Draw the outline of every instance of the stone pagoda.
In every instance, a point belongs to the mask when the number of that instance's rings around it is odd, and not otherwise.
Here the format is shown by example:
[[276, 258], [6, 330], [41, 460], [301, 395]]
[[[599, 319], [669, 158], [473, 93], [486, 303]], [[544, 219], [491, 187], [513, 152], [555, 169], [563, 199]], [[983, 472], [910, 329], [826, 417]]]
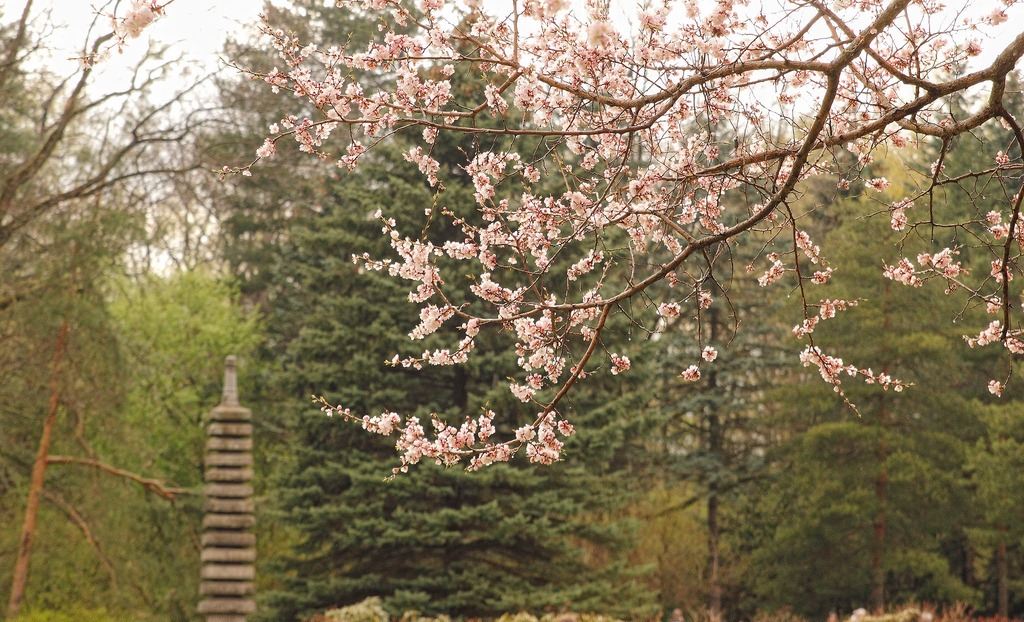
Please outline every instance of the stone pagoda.
[[208, 435], [205, 460], [205, 497], [201, 560], [202, 564], [200, 593], [202, 598], [196, 611], [205, 616], [207, 622], [245, 622], [248, 614], [255, 612], [255, 524], [252, 479], [253, 475], [251, 410], [241, 406], [238, 399], [236, 361], [234, 355], [226, 358], [225, 379], [222, 400], [208, 415]]

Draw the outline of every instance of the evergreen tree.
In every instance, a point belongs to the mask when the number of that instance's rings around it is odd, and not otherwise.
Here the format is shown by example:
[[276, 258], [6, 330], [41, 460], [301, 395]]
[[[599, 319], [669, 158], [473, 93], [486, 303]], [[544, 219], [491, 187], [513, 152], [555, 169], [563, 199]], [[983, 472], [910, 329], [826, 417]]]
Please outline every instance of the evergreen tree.
[[[900, 393], [873, 385], [843, 383], [844, 397], [814, 382], [777, 391], [771, 399], [781, 427], [791, 434], [777, 456], [783, 469], [755, 505], [754, 515], [769, 523], [752, 558], [751, 584], [764, 603], [774, 607], [791, 606], [797, 614], [821, 616], [862, 606], [880, 610], [886, 603], [910, 600], [974, 602], [977, 595], [963, 582], [962, 551], [964, 530], [972, 521], [964, 469], [967, 445], [980, 431], [971, 398], [984, 394], [984, 381], [971, 372], [971, 357], [962, 357], [961, 331], [945, 319], [955, 311], [941, 308], [923, 290], [867, 277], [880, 269], [876, 258], [900, 235], [885, 224], [856, 217], [877, 208], [868, 197], [844, 200], [844, 214], [828, 235], [836, 276], [821, 294], [830, 298], [857, 301], [859, 306], [819, 325], [813, 336], [824, 351], [838, 349], [855, 362], [914, 384]], [[904, 239], [901, 252], [910, 256], [945, 242]], [[951, 308], [956, 301], [943, 299]]]
[[[396, 143], [361, 164], [358, 174], [322, 173], [301, 177], [284, 152], [237, 188], [236, 205], [245, 206], [231, 217], [226, 243], [243, 291], [264, 309], [268, 334], [264, 350], [264, 394], [256, 408], [262, 436], [274, 435], [283, 445], [267, 454], [273, 473], [269, 491], [275, 500], [274, 531], [289, 543], [261, 572], [273, 577], [273, 591], [265, 600], [278, 618], [286, 620], [379, 595], [393, 615], [409, 610], [475, 617], [499, 615], [505, 611], [563, 609], [628, 614], [650, 611], [652, 597], [637, 586], [620, 558], [631, 541], [632, 522], [607, 518], [628, 482], [610, 472], [622, 469], [623, 428], [580, 435], [568, 449], [574, 461], [540, 469], [519, 462], [470, 474], [425, 463], [389, 482], [381, 482], [398, 463], [392, 439], [372, 436], [350, 423], [328, 418], [309, 400], [313, 393], [362, 415], [375, 415], [386, 409], [419, 414], [427, 426], [430, 412], [455, 425], [488, 409], [512, 414], [512, 421], [532, 421], [537, 409], [519, 402], [508, 392], [508, 376], [515, 371], [514, 349], [508, 335], [480, 335], [475, 355], [466, 365], [417, 371], [385, 363], [393, 357], [451, 345], [458, 332], [450, 326], [421, 342], [409, 342], [408, 333], [419, 321], [404, 286], [352, 262], [353, 253], [385, 258], [393, 251], [380, 236], [381, 221], [373, 215], [382, 208], [410, 237], [439, 239], [444, 232], [423, 211], [475, 205], [469, 176], [461, 170], [478, 146], [468, 139], [457, 144], [438, 140], [431, 154], [460, 179], [441, 192], [427, 185]], [[626, 401], [613, 402], [596, 395], [591, 399], [576, 398], [572, 406], [581, 421], [627, 421]], [[350, 29], [353, 38], [370, 25], [333, 8], [328, 14], [310, 2], [300, 28]], [[444, 279], [465, 279], [462, 274], [445, 272]], [[247, 98], [245, 111], [261, 109]]]
[[[385, 484], [381, 481], [397, 463], [392, 441], [371, 436], [349, 423], [327, 418], [307, 400], [313, 392], [363, 415], [401, 408], [425, 418], [433, 412], [455, 425], [487, 408], [518, 414], [524, 422], [535, 414], [529, 407], [513, 402], [504, 380], [514, 368], [509, 356], [483, 353], [466, 365], [417, 372], [385, 364], [394, 353], [409, 351], [407, 332], [418, 323], [405, 290], [380, 275], [352, 264], [352, 253], [385, 254], [388, 250], [377, 241], [380, 224], [371, 215], [380, 208], [411, 218], [436, 201], [430, 189], [416, 180], [410, 165], [382, 159], [366, 167], [360, 175], [329, 182], [322, 214], [298, 221], [281, 247], [272, 282], [282, 290], [269, 305], [270, 351], [280, 365], [269, 378], [283, 398], [279, 422], [296, 436], [275, 483], [282, 522], [295, 539], [294, 551], [279, 567], [284, 587], [270, 599], [285, 619], [332, 605], [348, 604], [379, 595], [393, 614], [407, 610], [479, 617], [517, 610], [570, 609], [626, 613], [640, 610], [648, 602], [615, 564], [591, 568], [575, 542], [588, 541], [614, 559], [629, 540], [622, 524], [604, 524], [587, 515], [610, 506], [612, 489], [600, 477], [606, 455], [580, 456], [572, 463], [541, 469], [508, 464], [473, 474], [424, 465]], [[439, 200], [455, 205], [471, 191], [451, 186]], [[434, 348], [453, 337], [447, 330], [419, 347]], [[485, 350], [508, 351], [500, 335]]]
[[[723, 612], [733, 613], [738, 578], [731, 567], [740, 563], [723, 548], [728, 540], [721, 532], [729, 526], [730, 502], [745, 487], [762, 475], [764, 450], [772, 437], [761, 405], [764, 393], [777, 378], [782, 362], [781, 329], [761, 320], [772, 315], [771, 304], [759, 297], [755, 280], [742, 269], [750, 260], [742, 248], [721, 247], [717, 261], [740, 268], [721, 282], [708, 280], [706, 287], [714, 302], [707, 308], [688, 309], [689, 317], [666, 325], [658, 336], [659, 353], [655, 355], [657, 384], [648, 403], [657, 431], [650, 442], [652, 475], [690, 484], [676, 487], [681, 496], [666, 501], [661, 511], [684, 512], [692, 506], [700, 509], [705, 543], [702, 567], [702, 604], [714, 619], [721, 619]], [[689, 382], [680, 376], [677, 360], [700, 360], [702, 346], [716, 349], [714, 358], [701, 364], [701, 379]], [[678, 323], [701, 323], [702, 343], [693, 343], [689, 326], [680, 332]], [[669, 563], [663, 572], [679, 572], [677, 564]], [[699, 603], [671, 603], [696, 607]], [[734, 301], [745, 300], [740, 307]]]
[[[1024, 495], [1024, 426], [1019, 415], [1021, 403], [1016, 400], [1002, 404], [985, 406], [981, 412], [981, 420], [985, 427], [985, 435], [968, 449], [968, 466], [975, 505], [980, 508], [978, 525], [968, 530], [971, 546], [970, 571], [977, 574], [977, 583], [984, 593], [984, 608], [1004, 618], [1017, 617], [1024, 607], [1020, 586], [1022, 544], [1024, 540], [1024, 526], [1019, 519], [1019, 501]], [[974, 568], [976, 558], [978, 569]]]

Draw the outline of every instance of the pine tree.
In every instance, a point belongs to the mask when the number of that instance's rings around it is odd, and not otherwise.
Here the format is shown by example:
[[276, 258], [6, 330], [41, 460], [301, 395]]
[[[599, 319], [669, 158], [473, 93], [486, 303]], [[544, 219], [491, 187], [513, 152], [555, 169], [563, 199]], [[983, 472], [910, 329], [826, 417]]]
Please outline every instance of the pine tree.
[[[393, 614], [406, 610], [478, 617], [518, 610], [572, 609], [621, 613], [636, 611], [648, 602], [617, 565], [589, 566], [576, 542], [585, 541], [614, 559], [629, 540], [625, 525], [601, 522], [587, 515], [607, 508], [614, 500], [598, 465], [609, 460], [596, 454], [588, 471], [587, 456], [545, 470], [509, 464], [474, 474], [424, 464], [386, 484], [381, 481], [397, 463], [391, 440], [370, 436], [351, 424], [327, 418], [307, 400], [313, 392], [363, 415], [402, 409], [426, 417], [432, 412], [455, 424], [488, 408], [516, 414], [524, 421], [534, 416], [530, 408], [514, 402], [505, 385], [515, 362], [490, 352], [508, 351], [500, 335], [467, 365], [416, 372], [385, 364], [394, 353], [410, 351], [406, 333], [418, 322], [404, 288], [351, 262], [352, 253], [386, 254], [387, 249], [375, 241], [381, 224], [371, 216], [380, 207], [410, 219], [435, 202], [431, 189], [417, 180], [409, 164], [380, 159], [357, 176], [328, 182], [320, 214], [299, 220], [281, 246], [271, 283], [281, 291], [269, 304], [270, 353], [281, 368], [268, 378], [283, 398], [279, 422], [295, 436], [274, 483], [284, 528], [295, 537], [293, 553], [280, 564], [283, 588], [270, 601], [286, 619], [333, 605], [351, 604], [369, 596], [381, 596]], [[438, 200], [452, 205], [465, 200], [469, 190], [452, 186]], [[432, 348], [453, 338], [450, 329], [414, 347]]]
[[[879, 610], [888, 603], [912, 599], [932, 601], [973, 601], [978, 595], [963, 583], [962, 567], [958, 567], [965, 528], [971, 521], [968, 484], [964, 472], [967, 445], [980, 431], [971, 398], [983, 396], [985, 386], [962, 353], [961, 331], [946, 319], [954, 310], [936, 307], [956, 304], [952, 299], [926, 301], [927, 292], [892, 282], [879, 282], [867, 274], [879, 271], [877, 259], [899, 234], [884, 223], [861, 220], [856, 216], [879, 208], [870, 197], [844, 200], [843, 210], [851, 215], [837, 220], [828, 235], [836, 275], [821, 296], [858, 302], [858, 306], [820, 324], [814, 333], [815, 344], [827, 352], [839, 349], [853, 362], [914, 384], [900, 393], [874, 385], [843, 382], [843, 396], [814, 382], [778, 390], [771, 399], [781, 430], [789, 429], [789, 437], [776, 456], [782, 470], [757, 503], [755, 513], [768, 522], [761, 545], [753, 554], [751, 578], [754, 591], [770, 606], [792, 606], [796, 613], [819, 616], [863, 606]], [[900, 252], [908, 256], [946, 242], [905, 239]]]
[[[353, 253], [387, 258], [392, 251], [380, 234], [379, 209], [397, 220], [404, 235], [441, 239], [438, 221], [424, 216], [425, 210], [474, 206], [470, 178], [461, 170], [478, 146], [468, 139], [458, 143], [438, 141], [432, 155], [460, 179], [441, 192], [428, 186], [401, 154], [402, 145], [396, 143], [361, 164], [359, 173], [323, 173], [302, 177], [284, 153], [240, 185], [225, 242], [243, 291], [264, 310], [268, 336], [265, 345], [263, 394], [255, 406], [262, 436], [275, 435], [281, 444], [268, 455], [275, 460], [269, 488], [276, 509], [271, 521], [288, 542], [261, 572], [274, 578], [266, 603], [282, 620], [379, 595], [393, 615], [409, 610], [472, 617], [495, 616], [507, 611], [581, 610], [627, 615], [650, 611], [652, 596], [637, 586], [621, 558], [632, 538], [632, 522], [608, 517], [629, 482], [612, 472], [622, 470], [623, 429], [583, 434], [566, 447], [573, 461], [539, 469], [521, 461], [471, 474], [424, 463], [389, 482], [382, 481], [398, 463], [393, 440], [372, 436], [350, 423], [326, 417], [309, 399], [314, 394], [368, 416], [392, 409], [421, 416], [426, 424], [430, 412], [455, 425], [488, 409], [510, 414], [510, 421], [532, 421], [537, 409], [512, 398], [507, 377], [515, 371], [514, 351], [506, 334], [481, 335], [473, 358], [465, 365], [419, 371], [386, 364], [395, 355], [449, 346], [458, 334], [451, 325], [421, 342], [410, 342], [408, 332], [419, 322], [405, 287], [352, 261]], [[597, 394], [572, 402], [579, 421], [624, 421], [622, 409], [633, 402], [610, 403]], [[301, 27], [347, 29], [358, 39], [361, 19], [337, 10], [323, 12], [311, 3]], [[445, 280], [465, 279], [464, 274], [445, 272]], [[246, 98], [247, 111], [262, 107]]]
[[[1024, 535], [1019, 517], [1019, 500], [1024, 493], [1024, 430], [1019, 414], [1021, 405], [1019, 399], [1002, 404], [988, 405], [981, 410], [981, 420], [985, 427], [985, 435], [968, 449], [968, 466], [972, 488], [974, 505], [980, 509], [978, 525], [968, 530], [972, 548], [970, 562], [978, 558], [977, 580], [985, 595], [984, 608], [1006, 618], [1018, 616], [1021, 609], [1021, 596], [1018, 589], [1011, 592], [1011, 568], [1015, 567], [1019, 578], [1021, 547]], [[972, 562], [970, 570], [976, 572]]]

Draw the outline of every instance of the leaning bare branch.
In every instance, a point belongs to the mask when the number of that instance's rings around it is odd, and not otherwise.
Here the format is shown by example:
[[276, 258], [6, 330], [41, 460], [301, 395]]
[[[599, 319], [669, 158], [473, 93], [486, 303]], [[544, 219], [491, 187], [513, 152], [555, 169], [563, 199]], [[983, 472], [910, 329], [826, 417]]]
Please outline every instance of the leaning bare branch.
[[129, 471], [112, 466], [98, 460], [68, 456], [52, 455], [47, 458], [47, 464], [78, 464], [91, 467], [115, 476], [126, 478], [139, 484], [151, 492], [169, 501], [173, 501], [176, 495], [189, 494], [196, 494], [191, 490], [167, 485], [163, 481], [145, 477]]

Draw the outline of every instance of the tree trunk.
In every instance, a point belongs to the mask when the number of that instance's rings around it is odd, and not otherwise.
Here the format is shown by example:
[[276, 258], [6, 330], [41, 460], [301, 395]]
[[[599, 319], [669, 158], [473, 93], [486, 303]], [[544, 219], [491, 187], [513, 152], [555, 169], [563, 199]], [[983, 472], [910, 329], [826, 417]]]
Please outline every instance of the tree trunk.
[[1004, 539], [1007, 529], [1004, 525], [997, 528], [1000, 534], [1001, 540], [997, 547], [996, 554], [997, 578], [997, 599], [998, 615], [1002, 618], [1008, 618], [1008, 565], [1006, 545]]
[[879, 613], [884, 612], [884, 579], [883, 556], [886, 525], [886, 514], [884, 505], [885, 491], [887, 483], [887, 476], [884, 471], [876, 478], [876, 496], [881, 504], [873, 524], [874, 530], [872, 546], [871, 573], [871, 585], [870, 608], [872, 612]]
[[873, 524], [873, 531], [871, 565], [871, 592], [869, 605], [872, 612], [882, 613], [884, 609], [884, 570], [883, 563], [887, 517], [886, 512], [887, 478], [885, 432], [887, 421], [887, 406], [883, 397], [879, 411], [879, 420], [878, 443], [876, 449], [876, 456], [878, 471], [875, 482], [876, 499], [878, 503], [878, 509]]
[[[719, 474], [714, 474], [708, 486], [707, 515], [708, 547], [708, 575], [709, 609], [711, 622], [719, 622], [721, 618], [721, 586], [719, 582], [719, 535], [718, 512], [719, 504], [717, 478]], [[722, 430], [721, 420], [715, 406], [707, 414], [708, 449], [711, 455], [721, 459], [720, 470], [724, 465]], [[710, 332], [709, 343], [717, 344], [719, 328], [719, 319], [717, 309], [709, 309]], [[717, 387], [717, 371], [711, 370], [708, 374], [708, 392], [713, 395]]]
[[965, 545], [965, 559], [964, 582], [967, 587], [972, 589], [977, 587], [977, 580], [974, 569], [975, 559], [975, 554], [974, 547], [968, 539]]
[[707, 509], [708, 548], [709, 556], [709, 605], [711, 622], [719, 622], [721, 618], [721, 587], [718, 580], [719, 558], [718, 507], [718, 499], [716, 491], [713, 485], [709, 493]]
[[56, 343], [52, 366], [49, 411], [44, 423], [37, 453], [33, 466], [26, 510], [14, 571], [10, 596], [6, 618], [12, 620], [17, 617], [23, 601], [27, 582], [31, 550], [36, 531], [36, 523], [54, 425], [60, 401], [59, 368], [66, 349], [66, 340], [70, 322], [66, 317], [61, 326]]

